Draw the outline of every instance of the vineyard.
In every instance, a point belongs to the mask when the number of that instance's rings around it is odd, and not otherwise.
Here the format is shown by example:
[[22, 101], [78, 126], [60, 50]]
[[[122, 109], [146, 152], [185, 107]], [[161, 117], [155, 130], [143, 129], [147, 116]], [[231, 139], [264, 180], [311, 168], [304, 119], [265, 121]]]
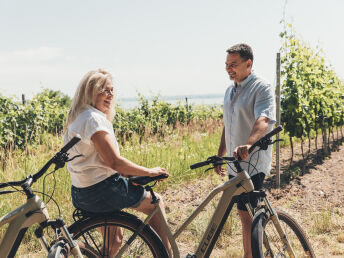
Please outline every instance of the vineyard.
[[[49, 133], [59, 135], [63, 134], [64, 123], [68, 112], [71, 99], [67, 96], [58, 91], [44, 90], [43, 92], [36, 95], [28, 104], [24, 105], [14, 100], [0, 95], [0, 146], [6, 150], [11, 150], [19, 148], [23, 148], [29, 144], [34, 144], [39, 142], [40, 135], [44, 133]], [[139, 94], [139, 105], [133, 109], [129, 110], [121, 109], [118, 105], [116, 108], [116, 115], [113, 124], [118, 140], [123, 143], [134, 135], [138, 135], [141, 140], [149, 136], [156, 136], [161, 137], [168, 134], [180, 124], [185, 125], [192, 123], [203, 123], [210, 120], [220, 120], [222, 113], [221, 107], [217, 106], [207, 106], [203, 105], [197, 106], [180, 103], [175, 105], [160, 100], [158, 96], [154, 97], [151, 103], [143, 96]]]
[[329, 146], [329, 138], [335, 129], [341, 128], [344, 124], [344, 90], [343, 83], [337, 76], [332, 67], [327, 65], [320, 49], [313, 50], [309, 45], [296, 37], [295, 32], [289, 23], [287, 29], [280, 35], [283, 41], [281, 52], [281, 61], [282, 65], [281, 70], [283, 81], [281, 96], [281, 121], [285, 129], [289, 136], [291, 149], [291, 164], [293, 159], [293, 138], [301, 140], [302, 155], [305, 156], [304, 149], [304, 140], [308, 139], [308, 153], [311, 147], [311, 136], [317, 138], [320, 131], [324, 142], [322, 148], [327, 153]]
[[[337, 76], [332, 67], [328, 65], [320, 49], [313, 49], [298, 37], [290, 24], [280, 35], [282, 39], [281, 56], [281, 73], [283, 78], [281, 97], [281, 122], [285, 129], [285, 133], [289, 138], [291, 150], [291, 164], [293, 160], [293, 140], [301, 141], [302, 151], [303, 156], [307, 155], [304, 144], [308, 140], [308, 153], [309, 151], [312, 137], [318, 138], [319, 132], [323, 140], [322, 149], [326, 152], [329, 147], [329, 136], [336, 130], [340, 130], [344, 124], [344, 90], [343, 83]], [[0, 135], [1, 157], [4, 157], [6, 150], [22, 149], [29, 144], [39, 143], [41, 133], [48, 133], [59, 135], [63, 133], [64, 124], [71, 101], [69, 97], [60, 92], [47, 89], [35, 96], [28, 104], [24, 105], [10, 98], [0, 95]], [[161, 100], [156, 95], [150, 103], [143, 95], [139, 94], [138, 99], [139, 105], [131, 110], [124, 110], [120, 106], [116, 106], [116, 114], [113, 124], [118, 139], [122, 144], [134, 135], [138, 135], [141, 140], [149, 136], [162, 137], [169, 134], [179, 125], [186, 126], [190, 123], [203, 123], [209, 120], [219, 121], [222, 117], [222, 108], [218, 106], [202, 106], [189, 105], [181, 103], [174, 105]]]
[[[327, 61], [322, 51], [318, 48], [314, 49], [297, 36], [290, 24], [280, 35], [282, 40], [281, 55], [281, 73], [283, 81], [281, 95], [281, 123], [285, 129], [281, 137], [288, 140], [283, 144], [281, 163], [285, 174], [291, 174], [303, 159], [308, 161], [307, 166], [299, 168], [300, 173], [288, 177], [280, 189], [269, 189], [269, 193], [275, 201], [287, 209], [291, 207], [295, 215], [304, 212], [298, 219], [306, 225], [311, 238], [321, 249], [332, 243], [328, 236], [331, 232], [336, 234], [336, 254], [343, 255], [341, 248], [344, 243], [344, 236], [340, 224], [344, 216], [341, 200], [328, 199], [334, 192], [336, 187], [332, 187], [328, 194], [321, 186], [321, 175], [326, 175], [327, 167], [331, 165], [329, 155], [335, 143], [343, 154], [343, 147], [338, 147], [343, 141], [344, 111], [344, 89], [343, 84]], [[160, 166], [166, 168], [172, 176], [156, 188], [165, 194], [168, 205], [167, 212], [170, 221], [180, 220], [185, 214], [179, 210], [184, 204], [190, 209], [198, 203], [200, 196], [205, 195], [210, 188], [220, 183], [221, 179], [212, 174], [204, 175], [201, 170], [195, 171], [188, 170], [190, 165], [216, 153], [222, 132], [222, 106], [190, 105], [182, 101], [177, 104], [171, 104], [162, 100], [157, 96], [150, 100], [139, 94], [137, 107], [129, 110], [116, 106], [116, 114], [113, 124], [122, 155], [139, 164], [148, 167]], [[24, 105], [15, 99], [0, 95], [0, 182], [23, 179], [27, 175], [35, 172], [61, 147], [65, 121], [71, 102], [69, 97], [60, 92], [46, 89]], [[65, 168], [56, 173], [56, 190], [54, 196], [60, 206], [67, 223], [71, 222], [72, 203], [69, 193], [71, 184], [68, 172]], [[225, 244], [229, 241], [240, 241], [238, 220], [229, 217], [229, 225], [224, 228], [227, 235], [220, 239], [219, 257], [242, 257], [242, 253], [231, 253]], [[0, 212], [1, 216], [10, 211], [12, 207], [22, 204], [22, 200], [15, 195], [7, 196], [1, 199]], [[205, 220], [210, 216], [214, 204], [197, 225], [192, 225], [185, 242], [197, 240]], [[39, 243], [32, 244], [30, 230], [24, 239], [24, 249], [20, 254], [33, 253], [39, 247]], [[322, 174], [312, 170], [316, 165], [311, 156], [316, 156], [319, 152], [323, 155], [320, 163], [326, 161], [326, 166], [321, 167]], [[343, 160], [337, 155], [337, 161], [334, 178], [339, 175]], [[317, 187], [307, 199], [303, 199], [314, 181], [318, 181]], [[53, 193], [53, 184], [47, 184], [45, 191]], [[42, 191], [44, 185], [40, 181], [37, 185], [37, 190]], [[48, 209], [53, 218], [57, 213], [53, 208]], [[310, 206], [310, 202], [317, 205], [315, 211]], [[299, 174], [309, 173], [301, 180]], [[0, 231], [0, 239], [4, 232], [3, 227]], [[327, 211], [335, 209], [334, 215]], [[187, 249], [194, 243], [188, 243]], [[331, 181], [327, 185], [336, 184]], [[318, 197], [311, 201], [312, 196]], [[344, 184], [341, 179], [340, 186]], [[313, 179], [310, 173], [314, 173]]]

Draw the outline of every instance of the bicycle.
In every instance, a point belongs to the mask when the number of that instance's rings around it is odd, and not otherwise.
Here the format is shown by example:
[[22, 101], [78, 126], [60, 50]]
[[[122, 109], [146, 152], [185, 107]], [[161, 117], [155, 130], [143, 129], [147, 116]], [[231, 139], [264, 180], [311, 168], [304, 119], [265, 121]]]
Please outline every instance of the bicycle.
[[[25, 180], [4, 183], [0, 183], [0, 188], [13, 187], [15, 190], [0, 191], [0, 195], [4, 194], [8, 194], [16, 192], [23, 192], [26, 196], [27, 200], [24, 204], [0, 218], [0, 227], [8, 223], [8, 227], [0, 244], [0, 257], [13, 257], [15, 256], [25, 234], [29, 227], [37, 223], [39, 224], [38, 228], [34, 231], [36, 236], [49, 257], [55, 257], [56, 252], [59, 256], [73, 254], [74, 257], [82, 257], [79, 245], [73, 239], [66, 226], [64, 221], [61, 217], [61, 212], [55, 200], [50, 196], [42, 192], [34, 191], [30, 188], [36, 181], [44, 175], [52, 164], [56, 164], [53, 173], [58, 169], [63, 167], [66, 162], [74, 158], [69, 159], [67, 151], [81, 139], [77, 137], [75, 137], [68, 143], [35, 174], [27, 176]], [[50, 220], [48, 211], [45, 203], [36, 194], [36, 192], [49, 197], [48, 203], [50, 199], [54, 201], [58, 208], [60, 217], [55, 220]], [[45, 238], [43, 230], [49, 227], [55, 231], [55, 238], [53, 242], [49, 244]], [[15, 188], [15, 186], [21, 187], [22, 190]], [[88, 250], [83, 250], [84, 254]]]
[[[208, 165], [212, 165], [208, 170], [223, 164], [233, 163], [237, 171], [237, 176], [214, 188], [205, 199], [173, 234], [166, 221], [161, 226], [165, 228], [173, 251], [173, 257], [179, 258], [180, 255], [176, 240], [179, 235], [218, 193], [223, 192], [215, 211], [194, 254], [188, 254], [187, 258], [198, 257], [209, 257], [234, 204], [239, 201], [243, 201], [248, 209], [254, 221], [252, 235], [252, 247], [260, 253], [254, 252], [254, 257], [263, 257], [267, 255], [274, 257], [286, 257], [285, 250], [291, 258], [295, 256], [296, 251], [293, 238], [287, 237], [280, 221], [284, 222], [296, 234], [298, 241], [302, 243], [302, 252], [308, 257], [315, 257], [306, 235], [294, 220], [284, 212], [274, 210], [268, 200], [264, 191], [255, 191], [249, 174], [240, 167], [241, 160], [233, 157], [222, 157], [212, 156], [205, 161], [191, 165], [190, 169], [194, 169]], [[148, 224], [154, 213], [163, 218], [162, 212], [152, 187], [149, 183], [165, 177], [160, 176], [156, 177], [130, 177], [129, 183], [145, 185], [145, 189], [151, 193], [155, 210], [142, 221], [134, 215], [121, 211], [109, 213], [91, 213], [76, 209], [73, 216], [75, 222], [67, 229], [73, 235], [73, 239], [79, 241], [80, 245], [92, 250], [92, 254], [86, 257], [141, 257], [168, 257], [166, 249], [160, 239]], [[251, 153], [255, 147], [260, 148], [256, 151], [267, 148], [272, 142], [271, 137], [281, 131], [283, 127], [279, 126], [252, 145], [249, 152]], [[270, 251], [272, 244], [276, 244], [269, 237], [267, 230], [270, 220], [277, 229], [282, 243], [282, 250]], [[248, 193], [254, 194], [264, 199], [265, 204], [255, 213], [248, 201]], [[118, 238], [114, 243], [110, 243], [110, 239]], [[264, 247], [267, 251], [261, 252]]]

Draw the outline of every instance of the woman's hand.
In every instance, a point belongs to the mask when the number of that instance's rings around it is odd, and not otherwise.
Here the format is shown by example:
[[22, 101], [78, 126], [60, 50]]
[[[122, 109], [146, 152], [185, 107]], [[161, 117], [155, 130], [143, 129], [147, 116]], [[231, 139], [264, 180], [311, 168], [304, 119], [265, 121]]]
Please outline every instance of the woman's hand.
[[148, 169], [150, 170], [150, 175], [148, 176], [152, 177], [164, 174], [169, 176], [169, 174], [166, 170], [165, 168], [157, 167], [153, 168]]

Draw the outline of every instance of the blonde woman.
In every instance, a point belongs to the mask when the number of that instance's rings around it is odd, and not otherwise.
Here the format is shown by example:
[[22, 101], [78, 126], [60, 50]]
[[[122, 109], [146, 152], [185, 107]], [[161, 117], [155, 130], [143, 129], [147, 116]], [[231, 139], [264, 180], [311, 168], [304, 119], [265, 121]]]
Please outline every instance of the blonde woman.
[[[119, 150], [118, 144], [113, 129], [112, 122], [114, 115], [114, 90], [111, 74], [101, 69], [98, 69], [87, 73], [82, 79], [74, 96], [71, 108], [68, 115], [66, 126], [66, 131], [63, 142], [67, 142], [77, 134], [81, 135], [81, 141], [70, 150], [70, 156], [82, 154], [83, 156], [68, 163], [67, 167], [70, 173], [72, 182], [72, 197], [73, 205], [77, 208], [92, 212], [109, 212], [129, 207], [147, 214], [151, 212], [154, 207], [151, 203], [152, 199], [151, 194], [145, 190], [142, 186], [135, 186], [127, 183], [124, 176], [155, 176], [169, 173], [163, 168], [158, 167], [152, 168], [148, 168], [140, 166], [121, 156]], [[162, 221], [155, 215], [151, 220], [150, 224], [158, 234], [171, 254], [171, 248], [166, 233], [159, 226]], [[121, 231], [113, 226], [111, 243], [109, 247], [110, 256], [114, 256], [117, 251], [121, 241]], [[164, 207], [162, 200], [160, 203], [164, 210]]]

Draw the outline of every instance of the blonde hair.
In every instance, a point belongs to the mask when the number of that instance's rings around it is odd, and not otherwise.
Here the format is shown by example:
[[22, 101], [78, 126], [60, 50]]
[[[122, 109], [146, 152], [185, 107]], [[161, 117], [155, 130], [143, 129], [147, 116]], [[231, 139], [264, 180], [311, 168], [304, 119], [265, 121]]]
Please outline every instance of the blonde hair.
[[[75, 94], [70, 108], [65, 126], [66, 129], [75, 119], [86, 107], [87, 105], [91, 105], [95, 107], [95, 103], [97, 95], [103, 91], [107, 82], [112, 82], [112, 75], [108, 72], [102, 69], [96, 69], [98, 70], [89, 71], [82, 79], [79, 84]], [[113, 98], [111, 102], [111, 106], [110, 111], [106, 115], [107, 118], [111, 123], [115, 115], [114, 102], [115, 98]]]

